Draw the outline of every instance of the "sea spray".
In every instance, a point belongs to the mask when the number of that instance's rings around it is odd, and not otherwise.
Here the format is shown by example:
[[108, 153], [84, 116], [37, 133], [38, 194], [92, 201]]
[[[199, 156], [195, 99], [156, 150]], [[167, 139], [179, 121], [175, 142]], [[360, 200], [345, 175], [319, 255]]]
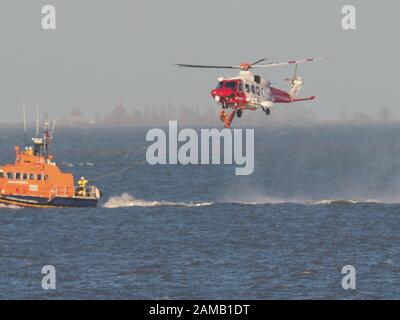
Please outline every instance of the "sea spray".
[[157, 200], [153, 201], [149, 200], [137, 199], [127, 193], [123, 193], [122, 195], [118, 196], [114, 196], [109, 199], [103, 206], [105, 208], [111, 208], [134, 207], [150, 207], [171, 206], [190, 207], [194, 207], [209, 206], [213, 204], [212, 202], [198, 202], [200, 203], [192, 202], [187, 203], [185, 202], [176, 202]]

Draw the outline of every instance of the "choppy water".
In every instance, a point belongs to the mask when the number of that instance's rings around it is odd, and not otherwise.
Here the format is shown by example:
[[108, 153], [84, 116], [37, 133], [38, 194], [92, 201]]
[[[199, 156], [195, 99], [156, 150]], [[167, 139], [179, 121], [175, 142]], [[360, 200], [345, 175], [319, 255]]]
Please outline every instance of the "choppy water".
[[[308, 128], [256, 128], [256, 158], [254, 175], [246, 177], [236, 177], [232, 166], [139, 166], [125, 172], [95, 181], [105, 194], [98, 209], [20, 209], [13, 207], [0, 206], [0, 298], [90, 298], [113, 299], [118, 298], [213, 299], [333, 298], [337, 299], [400, 298], [400, 187], [400, 129], [395, 126], [323, 126]], [[58, 131], [54, 150], [57, 161], [63, 170], [94, 178], [144, 159], [146, 147], [145, 137], [146, 129], [63, 129]], [[14, 161], [13, 143], [22, 143], [21, 132], [0, 128], [0, 163]], [[357, 290], [345, 292], [341, 287], [341, 267], [348, 264], [355, 266], [357, 271]], [[41, 267], [48, 264], [56, 266], [57, 290], [49, 292], [41, 288]]]

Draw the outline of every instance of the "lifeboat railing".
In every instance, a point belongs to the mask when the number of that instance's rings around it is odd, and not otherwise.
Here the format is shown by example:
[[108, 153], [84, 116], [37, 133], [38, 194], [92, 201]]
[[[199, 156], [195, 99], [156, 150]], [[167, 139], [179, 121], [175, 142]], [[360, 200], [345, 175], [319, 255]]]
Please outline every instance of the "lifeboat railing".
[[51, 190], [51, 198], [58, 197], [71, 197], [71, 196], [75, 197], [90, 198], [94, 198], [96, 197], [97, 189], [95, 186], [87, 186], [84, 190], [80, 187], [74, 186], [54, 186]]

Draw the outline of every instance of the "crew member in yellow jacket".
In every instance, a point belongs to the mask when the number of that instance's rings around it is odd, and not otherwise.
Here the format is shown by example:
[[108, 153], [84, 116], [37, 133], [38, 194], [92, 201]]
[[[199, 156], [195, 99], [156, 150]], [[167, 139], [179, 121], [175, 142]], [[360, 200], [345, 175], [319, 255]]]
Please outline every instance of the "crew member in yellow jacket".
[[84, 178], [86, 177], [80, 177], [82, 178], [78, 181], [79, 191], [79, 195], [82, 196], [86, 196], [86, 187], [88, 183], [88, 180]]

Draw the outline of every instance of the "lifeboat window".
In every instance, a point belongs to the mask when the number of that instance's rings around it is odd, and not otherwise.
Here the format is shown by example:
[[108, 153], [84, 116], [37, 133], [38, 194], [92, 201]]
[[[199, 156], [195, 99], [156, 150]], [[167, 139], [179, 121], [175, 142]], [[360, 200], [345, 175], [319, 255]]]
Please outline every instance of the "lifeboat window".
[[249, 84], [245, 84], [245, 91], [248, 93], [250, 93], [250, 85]]
[[16, 180], [20, 180], [21, 178], [21, 173], [16, 173], [15, 178]]
[[33, 174], [29, 174], [29, 180], [35, 180], [35, 175]]
[[42, 180], [42, 175], [40, 174], [37, 175], [37, 179], [38, 181]]
[[14, 178], [14, 173], [10, 172], [7, 173], [7, 177], [9, 180], [13, 180]]
[[253, 85], [252, 84], [251, 89], [252, 93], [255, 94], [256, 93], [255, 90], [255, 86]]
[[259, 97], [260, 95], [260, 87], [257, 86], [256, 89], [256, 93]]
[[47, 181], [49, 177], [47, 176], [49, 175], [45, 175], [44, 178], [45, 181]]
[[0, 179], [4, 178], [4, 173], [2, 172], [0, 172]]
[[27, 173], [23, 173], [23, 180], [27, 180], [28, 178], [28, 174]]

